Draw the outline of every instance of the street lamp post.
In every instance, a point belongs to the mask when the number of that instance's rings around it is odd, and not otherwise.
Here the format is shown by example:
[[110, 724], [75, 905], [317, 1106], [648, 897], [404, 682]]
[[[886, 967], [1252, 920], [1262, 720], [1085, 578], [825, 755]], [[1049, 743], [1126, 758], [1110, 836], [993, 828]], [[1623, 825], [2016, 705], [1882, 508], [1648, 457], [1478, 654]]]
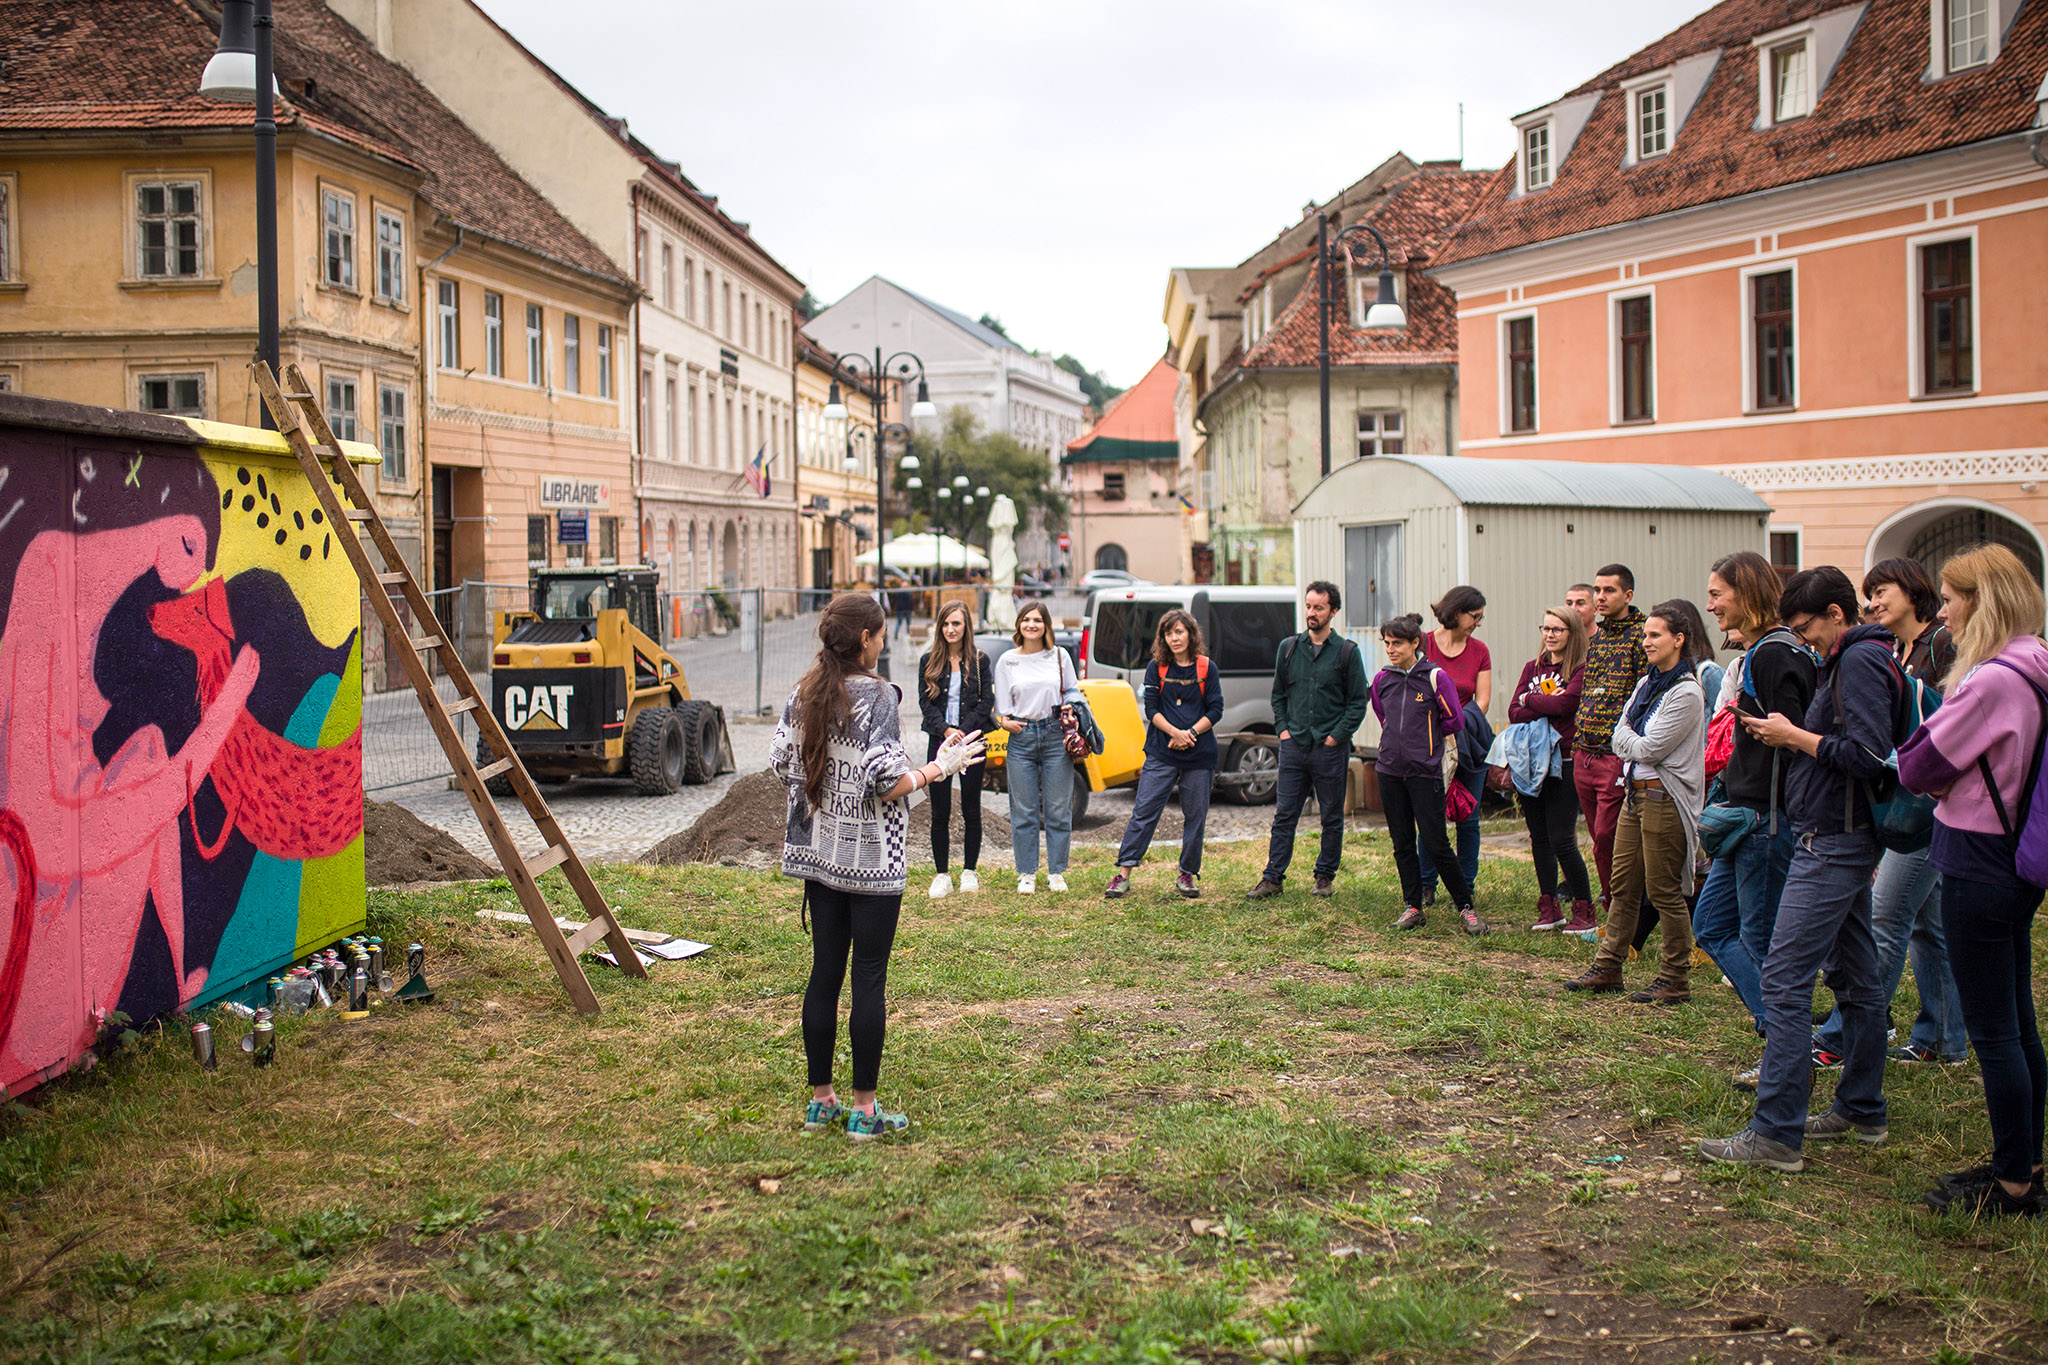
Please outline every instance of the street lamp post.
[[[871, 360], [865, 355], [841, 355], [837, 364], [857, 381], [864, 377], [873, 384], [872, 399], [876, 432], [876, 563], [878, 588], [882, 583], [885, 560], [886, 534], [886, 462], [880, 439], [885, 401], [885, 383], [892, 366], [904, 380], [914, 373], [917, 379], [916, 397], [907, 414], [912, 419], [936, 416], [938, 411], [930, 399], [922, 360], [910, 352], [897, 352], [885, 360], [878, 345]], [[848, 415], [837, 377], [832, 380], [823, 416], [829, 421], [844, 421]], [[881, 677], [888, 681], [891, 670], [887, 631], [877, 668]], [[902, 465], [908, 472], [917, 469], [915, 455], [906, 457]]]
[[[221, 30], [217, 52], [204, 69], [200, 85], [200, 95], [214, 100], [254, 104], [255, 175], [258, 315], [258, 356], [275, 374], [280, 366], [277, 246], [277, 171], [272, 0], [222, 0]], [[258, 404], [262, 427], [274, 426], [266, 404]]]
[[1350, 259], [1351, 241], [1359, 234], [1369, 234], [1379, 248], [1378, 287], [1376, 302], [1367, 310], [1362, 326], [1371, 330], [1405, 328], [1405, 313], [1396, 300], [1387, 244], [1382, 234], [1362, 220], [1340, 230], [1333, 239], [1328, 230], [1329, 215], [1318, 213], [1317, 253], [1319, 338], [1318, 355], [1320, 422], [1320, 472], [1325, 478], [1332, 469], [1331, 445], [1329, 336], [1333, 303], [1333, 254], [1341, 250], [1347, 263]]

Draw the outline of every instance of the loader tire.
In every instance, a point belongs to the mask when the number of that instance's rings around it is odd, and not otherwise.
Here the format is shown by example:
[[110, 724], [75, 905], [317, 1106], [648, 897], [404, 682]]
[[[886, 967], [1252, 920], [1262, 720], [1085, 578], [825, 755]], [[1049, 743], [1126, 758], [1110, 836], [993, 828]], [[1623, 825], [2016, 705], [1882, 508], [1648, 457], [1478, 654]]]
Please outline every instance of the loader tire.
[[682, 781], [690, 785], [700, 785], [714, 777], [721, 755], [721, 744], [716, 710], [710, 703], [698, 700], [687, 700], [673, 708], [679, 722], [684, 742]]
[[628, 745], [629, 770], [638, 792], [643, 795], [673, 795], [682, 786], [686, 744], [683, 727], [675, 710], [668, 707], [650, 707], [640, 713], [633, 723]]

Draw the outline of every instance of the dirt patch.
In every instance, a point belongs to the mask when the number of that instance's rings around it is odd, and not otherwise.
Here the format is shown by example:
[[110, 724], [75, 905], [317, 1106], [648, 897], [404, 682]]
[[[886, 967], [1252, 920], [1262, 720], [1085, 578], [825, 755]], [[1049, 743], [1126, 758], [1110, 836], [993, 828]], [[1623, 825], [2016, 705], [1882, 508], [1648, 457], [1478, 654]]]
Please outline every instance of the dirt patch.
[[[780, 857], [787, 817], [787, 790], [772, 771], [765, 770], [737, 779], [718, 802], [703, 813], [691, 826], [658, 842], [640, 861], [669, 866], [697, 862], [756, 867], [772, 866]], [[911, 808], [909, 854], [913, 861], [922, 860], [930, 846], [932, 810], [928, 799]], [[1011, 847], [1008, 821], [985, 811], [983, 823], [983, 846], [1007, 850]], [[951, 816], [952, 848], [964, 847], [964, 823], [957, 799]]]
[[487, 1235], [517, 1233], [541, 1226], [542, 1218], [502, 1200], [487, 1206], [476, 1221], [444, 1233], [423, 1236], [415, 1225], [400, 1225], [352, 1262], [336, 1269], [304, 1301], [316, 1316], [327, 1317], [355, 1304], [366, 1303], [388, 1304], [408, 1293], [417, 1279], [433, 1274], [462, 1248]]
[[487, 879], [501, 875], [500, 871], [470, 853], [448, 833], [428, 825], [403, 806], [364, 799], [364, 840], [367, 881], [373, 886], [399, 886], [427, 882]]

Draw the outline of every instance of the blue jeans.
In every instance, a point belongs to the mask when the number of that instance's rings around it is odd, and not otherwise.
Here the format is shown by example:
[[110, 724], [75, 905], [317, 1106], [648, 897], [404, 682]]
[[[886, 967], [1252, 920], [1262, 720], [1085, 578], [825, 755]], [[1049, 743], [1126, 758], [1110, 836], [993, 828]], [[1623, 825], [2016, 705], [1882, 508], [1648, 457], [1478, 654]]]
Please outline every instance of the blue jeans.
[[1133, 810], [1121, 842], [1116, 862], [1119, 868], [1135, 868], [1142, 860], [1177, 779], [1179, 786], [1183, 826], [1179, 871], [1194, 876], [1200, 875], [1203, 843], [1214, 775], [1214, 769], [1181, 766], [1148, 756], [1137, 779]]
[[[1479, 810], [1476, 805], [1473, 814], [1455, 825], [1456, 858], [1466, 886], [1476, 895], [1476, 877], [1481, 843]], [[1435, 863], [1425, 844], [1418, 848], [1421, 879], [1425, 899], [1434, 895], [1439, 879]], [[1461, 772], [1455, 779], [1477, 798], [1481, 795], [1485, 774], [1483, 769], [1467, 777]]]
[[1832, 1108], [1854, 1123], [1882, 1125], [1887, 1117], [1882, 1089], [1886, 1052], [1885, 999], [1881, 992], [1878, 951], [1870, 917], [1871, 883], [1881, 850], [1872, 833], [1864, 832], [1799, 835], [1762, 976], [1766, 1036], [1752, 1128], [1760, 1135], [1796, 1150], [1802, 1147], [1811, 1089], [1812, 1009], [1815, 974], [1823, 969], [1843, 1018], [1843, 1068]]
[[[1887, 1007], [1897, 991], [1910, 955], [1920, 1007], [1908, 1041], [1948, 1062], [1967, 1060], [1968, 1041], [1949, 966], [1941, 907], [1940, 876], [1930, 863], [1927, 849], [1912, 853], [1886, 852], [1880, 862], [1873, 892], [1872, 922], [1879, 952]], [[1839, 1010], [1816, 1031], [1816, 1043], [1839, 1052], [1842, 1029]]]
[[2038, 1032], [2031, 979], [2031, 925], [2044, 896], [2040, 889], [2016, 883], [1991, 884], [1946, 877], [1941, 881], [1945, 928], [1958, 996], [1979, 1061], [1993, 1140], [1993, 1172], [1998, 1178], [2015, 1183], [2029, 1181], [2043, 1157], [2044, 1102], [2048, 1102], [2048, 1064]]
[[1016, 869], [1020, 876], [1036, 875], [1040, 831], [1044, 832], [1048, 872], [1063, 875], [1068, 865], [1071, 834], [1072, 785], [1075, 778], [1073, 761], [1065, 751], [1060, 722], [1057, 715], [1028, 723], [1023, 731], [1009, 736], [1006, 748], [1011, 822]]
[[1769, 835], [1767, 821], [1726, 856], [1716, 859], [1696, 899], [1691, 920], [1695, 941], [1717, 964], [1762, 1032], [1765, 1017], [1762, 981], [1763, 965], [1769, 950], [1795, 842], [1790, 823], [1781, 813], [1778, 836]]
[[1276, 804], [1269, 843], [1269, 860], [1262, 879], [1277, 885], [1282, 884], [1292, 856], [1296, 828], [1312, 783], [1319, 807], [1321, 843], [1312, 874], [1319, 879], [1334, 877], [1339, 865], [1344, 828], [1344, 802], [1349, 749], [1346, 744], [1310, 746], [1293, 737], [1279, 744]]

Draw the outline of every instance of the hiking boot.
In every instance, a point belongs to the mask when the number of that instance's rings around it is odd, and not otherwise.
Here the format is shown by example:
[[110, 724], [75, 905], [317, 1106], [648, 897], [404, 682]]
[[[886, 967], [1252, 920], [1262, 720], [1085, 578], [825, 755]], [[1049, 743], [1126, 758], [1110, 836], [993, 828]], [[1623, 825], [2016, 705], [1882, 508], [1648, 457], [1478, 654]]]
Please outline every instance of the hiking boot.
[[1534, 932], [1541, 932], [1559, 930], [1568, 920], [1555, 896], [1545, 895], [1539, 898], [1535, 922], [1529, 928]]
[[1626, 998], [1633, 1003], [1667, 1006], [1674, 1006], [1689, 1002], [1691, 997], [1689, 987], [1683, 984], [1675, 984], [1659, 978], [1648, 987], [1632, 993]]
[[1188, 899], [1198, 899], [1202, 895], [1196, 875], [1181, 871], [1176, 880], [1176, 889], [1181, 896]]
[[1313, 895], [1323, 898], [1331, 898], [1334, 894], [1333, 877], [1319, 876], [1314, 879], [1312, 891]]
[[829, 1102], [812, 1099], [807, 1106], [804, 1119], [803, 1128], [806, 1133], [815, 1133], [843, 1125], [848, 1111], [836, 1101]]
[[1736, 1073], [1731, 1077], [1731, 1085], [1739, 1091], [1754, 1093], [1758, 1090], [1760, 1079], [1760, 1064], [1744, 1071]]
[[1812, 1067], [1817, 1070], [1841, 1069], [1845, 1060], [1843, 1054], [1817, 1044], [1812, 1047], [1811, 1059]]
[[1565, 990], [1575, 992], [1586, 992], [1594, 994], [1619, 993], [1625, 985], [1619, 970], [1595, 966], [1589, 968], [1577, 977], [1566, 980], [1563, 984]]
[[1393, 926], [1397, 930], [1418, 930], [1426, 927], [1426, 918], [1422, 908], [1410, 906], [1398, 917]]
[[1806, 1164], [1800, 1151], [1759, 1135], [1752, 1129], [1746, 1129], [1726, 1139], [1704, 1139], [1699, 1144], [1699, 1152], [1707, 1160], [1724, 1164], [1755, 1165], [1792, 1173], [1803, 1172]]
[[1127, 872], [1120, 869], [1113, 877], [1104, 892], [1104, 898], [1111, 900], [1123, 898], [1129, 892], [1130, 880]]
[[1559, 926], [1559, 933], [1582, 934], [1595, 930], [1597, 923], [1592, 903], [1586, 900], [1574, 900], [1571, 905], [1571, 913], [1569, 919]]
[[877, 1101], [874, 1114], [865, 1114], [857, 1109], [848, 1110], [846, 1121], [848, 1138], [854, 1141], [864, 1141], [904, 1132], [908, 1126], [907, 1116], [901, 1113], [892, 1113], [884, 1111]]
[[1425, 893], [1420, 902], [1420, 908], [1426, 909], [1434, 907], [1436, 902], [1436, 891], [1433, 886]]
[[1833, 1109], [1821, 1115], [1808, 1117], [1805, 1124], [1805, 1132], [1808, 1140], [1835, 1140], [1853, 1135], [1857, 1141], [1871, 1145], [1883, 1142], [1889, 1132], [1885, 1124], [1859, 1124]]
[[2001, 1217], [2038, 1218], [2043, 1215], [2044, 1203], [2042, 1189], [2038, 1181], [2021, 1196], [2011, 1195], [1994, 1177], [1981, 1184], [1958, 1187], [1939, 1186], [1922, 1196], [1922, 1202], [1938, 1212], [1953, 1212], [1972, 1217], [1995, 1216]]
[[1260, 881], [1246, 894], [1245, 898], [1249, 900], [1259, 900], [1274, 897], [1282, 894], [1283, 888], [1280, 883], [1262, 877]]
[[1458, 914], [1465, 932], [1470, 936], [1481, 936], [1489, 931], [1489, 926], [1478, 916], [1474, 907], [1469, 904], [1458, 908]]

